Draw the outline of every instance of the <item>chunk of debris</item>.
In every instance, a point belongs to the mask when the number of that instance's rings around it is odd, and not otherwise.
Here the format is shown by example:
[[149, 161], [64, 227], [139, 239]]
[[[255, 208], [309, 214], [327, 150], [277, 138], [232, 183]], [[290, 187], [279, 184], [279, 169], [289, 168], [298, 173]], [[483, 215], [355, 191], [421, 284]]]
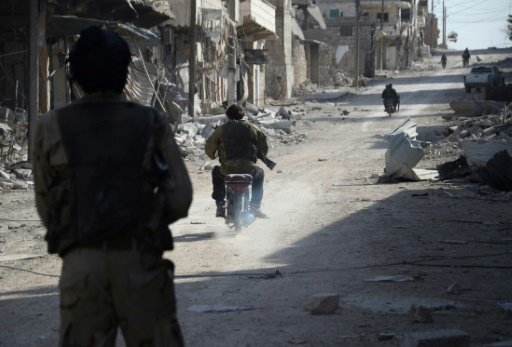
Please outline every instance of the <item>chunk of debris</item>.
[[21, 260], [37, 258], [40, 258], [45, 256], [45, 254], [13, 254], [11, 255], [0, 255], [0, 262], [8, 261]]
[[486, 344], [485, 347], [512, 347], [512, 340], [505, 340], [507, 341], [502, 341], [489, 344]]
[[430, 143], [416, 140], [417, 133], [416, 130], [416, 124], [407, 119], [396, 129], [389, 135], [388, 146], [385, 156], [385, 167], [384, 172], [386, 177], [396, 179], [401, 178], [416, 181], [434, 178], [438, 175], [436, 170], [415, 170], [413, 169], [425, 154], [424, 148], [431, 144]]
[[455, 282], [454, 282], [447, 288], [446, 293], [451, 294], [457, 295], [461, 293], [461, 288], [459, 284]]
[[391, 332], [382, 332], [384, 333], [379, 333], [377, 339], [380, 341], [385, 341], [390, 340], [394, 338], [395, 338], [396, 334]]
[[217, 313], [234, 312], [243, 311], [254, 310], [255, 308], [251, 306], [235, 306], [215, 305], [193, 305], [187, 309], [190, 311], [200, 313]]
[[507, 317], [512, 317], [512, 302], [506, 302], [502, 303], [498, 303], [498, 307], [499, 307], [505, 312]]
[[414, 281], [415, 279], [414, 277], [406, 275], [381, 275], [383, 276], [378, 276], [363, 280], [366, 282], [405, 282]]
[[496, 189], [507, 191], [512, 191], [512, 143], [504, 141], [494, 140], [466, 140], [462, 142], [462, 148], [467, 159], [469, 165], [476, 174], [487, 184]]
[[444, 329], [442, 330], [436, 330], [421, 332], [417, 332], [406, 335], [401, 347], [470, 347], [470, 335], [462, 330], [456, 329]]
[[476, 117], [495, 112], [500, 110], [505, 104], [505, 102], [492, 101], [488, 101], [472, 99], [473, 100], [455, 100], [450, 102], [449, 104], [452, 110], [457, 114], [466, 116], [471, 117]]
[[458, 177], [462, 177], [470, 175], [472, 172], [466, 160], [466, 157], [462, 155], [458, 159], [438, 165], [436, 167], [439, 174], [440, 180], [444, 180], [451, 179]]
[[433, 319], [432, 314], [430, 309], [426, 307], [421, 305], [417, 305], [413, 304], [410, 308], [409, 312], [410, 316], [411, 314], [412, 322], [419, 323], [432, 323]]
[[311, 312], [311, 314], [318, 315], [323, 315], [332, 314], [336, 312], [339, 308], [339, 301], [340, 297], [338, 294], [330, 293], [323, 293], [319, 294], [315, 294], [309, 302], [305, 304], [305, 309]]

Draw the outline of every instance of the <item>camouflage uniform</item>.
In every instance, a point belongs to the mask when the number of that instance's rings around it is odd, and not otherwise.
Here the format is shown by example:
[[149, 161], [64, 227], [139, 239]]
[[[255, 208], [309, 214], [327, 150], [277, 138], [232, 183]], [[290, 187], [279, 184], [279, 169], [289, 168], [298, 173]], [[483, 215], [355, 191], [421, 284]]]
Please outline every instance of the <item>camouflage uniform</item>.
[[[60, 332], [60, 346], [115, 346], [116, 333], [119, 326], [128, 346], [182, 346], [183, 342], [176, 312], [172, 262], [162, 257], [163, 251], [173, 249], [171, 234], [167, 227], [169, 223], [187, 215], [192, 198], [192, 186], [184, 163], [165, 118], [153, 109], [128, 102], [117, 94], [93, 94], [85, 97], [62, 109], [48, 112], [37, 124], [34, 147], [34, 174], [37, 211], [48, 230], [45, 238], [50, 253], [58, 253], [63, 262], [59, 284], [61, 321]], [[87, 226], [98, 226], [83, 217], [85, 207], [93, 206], [100, 197], [93, 180], [89, 186], [80, 187], [80, 177], [104, 164], [109, 170], [93, 177], [101, 182], [108, 175], [122, 180], [131, 171], [142, 173], [150, 172], [155, 151], [160, 151], [168, 166], [165, 175], [173, 178], [173, 189], [161, 189], [163, 196], [172, 206], [163, 208], [159, 227], [149, 228], [143, 219], [144, 214], [135, 212], [136, 217], [126, 216], [130, 223], [120, 228], [113, 224], [100, 230], [92, 237]], [[152, 207], [157, 195], [151, 195], [152, 187], [144, 176], [139, 174], [133, 189], [135, 196], [144, 198], [131, 204], [142, 210]], [[135, 121], [145, 123], [144, 129], [133, 127]], [[72, 128], [74, 123], [88, 125], [79, 129]], [[66, 116], [71, 125], [66, 128]], [[117, 206], [121, 214], [124, 206]]]

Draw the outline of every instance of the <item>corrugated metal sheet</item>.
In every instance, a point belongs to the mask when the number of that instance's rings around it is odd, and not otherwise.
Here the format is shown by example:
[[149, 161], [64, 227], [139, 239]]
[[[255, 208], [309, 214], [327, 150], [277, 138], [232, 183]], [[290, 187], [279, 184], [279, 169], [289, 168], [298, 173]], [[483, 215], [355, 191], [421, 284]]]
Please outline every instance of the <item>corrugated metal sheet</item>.
[[143, 63], [141, 59], [134, 59], [133, 63], [130, 65], [125, 92], [129, 99], [147, 106], [152, 106], [155, 93], [154, 87], [157, 77], [156, 69], [153, 65], [146, 62]]

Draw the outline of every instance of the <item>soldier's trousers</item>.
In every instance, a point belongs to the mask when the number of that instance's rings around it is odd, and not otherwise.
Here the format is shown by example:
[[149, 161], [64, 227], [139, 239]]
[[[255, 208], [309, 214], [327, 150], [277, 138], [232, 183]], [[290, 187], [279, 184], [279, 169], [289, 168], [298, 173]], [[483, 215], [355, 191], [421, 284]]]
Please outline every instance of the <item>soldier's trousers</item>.
[[118, 328], [120, 328], [125, 340], [127, 347], [183, 346], [183, 340], [177, 318], [173, 278], [173, 264], [168, 260], [163, 259], [161, 255], [142, 253], [136, 249], [124, 250], [110, 250], [99, 248], [77, 248], [64, 254], [61, 277], [59, 282], [61, 323], [60, 330], [60, 347], [114, 347]]

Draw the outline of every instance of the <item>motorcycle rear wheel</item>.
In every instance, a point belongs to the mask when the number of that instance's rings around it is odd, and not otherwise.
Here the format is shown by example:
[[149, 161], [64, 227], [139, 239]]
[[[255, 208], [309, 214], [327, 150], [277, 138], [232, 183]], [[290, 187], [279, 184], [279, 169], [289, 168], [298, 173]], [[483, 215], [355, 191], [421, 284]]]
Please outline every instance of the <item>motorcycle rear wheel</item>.
[[242, 228], [242, 222], [243, 202], [243, 194], [239, 193], [235, 195], [234, 206], [234, 221], [233, 219], [234, 228], [236, 232], [240, 232]]

